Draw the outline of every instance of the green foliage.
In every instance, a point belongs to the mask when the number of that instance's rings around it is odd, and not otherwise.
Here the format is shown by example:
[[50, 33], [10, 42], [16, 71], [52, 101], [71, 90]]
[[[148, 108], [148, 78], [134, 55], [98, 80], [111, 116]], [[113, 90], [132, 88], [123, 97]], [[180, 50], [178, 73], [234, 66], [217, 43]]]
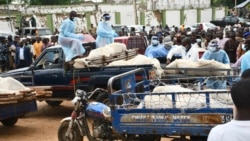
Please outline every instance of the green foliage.
[[71, 0], [31, 0], [30, 5], [66, 5], [71, 4]]
[[[228, 6], [229, 8], [233, 8], [235, 5], [235, 0], [211, 0], [211, 5], [214, 6]], [[245, 1], [246, 0], [236, 0], [237, 4], [239, 4]]]

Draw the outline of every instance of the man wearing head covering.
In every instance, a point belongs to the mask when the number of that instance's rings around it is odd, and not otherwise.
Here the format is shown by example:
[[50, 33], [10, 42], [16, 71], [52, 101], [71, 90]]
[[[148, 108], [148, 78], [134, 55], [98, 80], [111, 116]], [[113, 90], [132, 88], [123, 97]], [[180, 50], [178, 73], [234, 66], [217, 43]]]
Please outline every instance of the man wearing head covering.
[[59, 35], [58, 40], [60, 45], [61, 44], [64, 50], [64, 52], [66, 57], [65, 61], [71, 61], [73, 58], [82, 56], [85, 52], [85, 48], [82, 46], [82, 42], [84, 38], [83, 34], [75, 34], [75, 25], [74, 21], [75, 21], [78, 15], [77, 14], [75, 11], [71, 11], [69, 14], [69, 18], [68, 18], [62, 22], [62, 23], [59, 30]]
[[[208, 45], [208, 51], [207, 49], [201, 58], [201, 59], [208, 60], [213, 60], [217, 61], [221, 63], [230, 65], [230, 61], [228, 56], [226, 52], [218, 47], [218, 41], [215, 39], [211, 41], [210, 42]], [[224, 80], [215, 80], [212, 78], [208, 78], [206, 82], [206, 86], [207, 88], [216, 89], [226, 89], [226, 81]]]
[[151, 44], [146, 48], [144, 55], [148, 57], [152, 57], [153, 58], [151, 53], [149, 53], [155, 50], [161, 46], [162, 46], [159, 42], [159, 38], [156, 36], [152, 36], [151, 40]]
[[114, 37], [118, 36], [113, 29], [110, 23], [110, 20], [111, 16], [107, 13], [103, 15], [102, 18], [101, 22], [98, 23], [97, 31], [96, 46], [97, 48], [102, 47], [103, 47], [108, 44], [110, 44], [114, 42]]
[[249, 52], [250, 48], [250, 39], [247, 39], [245, 42], [245, 47], [244, 45], [245, 50], [245, 54], [240, 58], [242, 58], [241, 61], [241, 66], [240, 64], [241, 68], [241, 75], [245, 70], [250, 68], [250, 50]]
[[229, 58], [227, 54], [224, 50], [219, 48], [218, 43], [218, 42], [216, 39], [211, 41], [210, 42], [208, 45], [208, 50], [206, 50], [202, 57], [201, 58], [201, 59], [210, 60], [214, 60], [220, 62], [224, 64], [230, 64], [230, 62]]
[[153, 58], [157, 58], [160, 62], [164, 62], [164, 63], [166, 62], [166, 58], [168, 53], [171, 49], [173, 45], [173, 43], [170, 36], [166, 36], [163, 40], [163, 45], [161, 45], [157, 48], [153, 50], [150, 50], [148, 53], [148, 57]]

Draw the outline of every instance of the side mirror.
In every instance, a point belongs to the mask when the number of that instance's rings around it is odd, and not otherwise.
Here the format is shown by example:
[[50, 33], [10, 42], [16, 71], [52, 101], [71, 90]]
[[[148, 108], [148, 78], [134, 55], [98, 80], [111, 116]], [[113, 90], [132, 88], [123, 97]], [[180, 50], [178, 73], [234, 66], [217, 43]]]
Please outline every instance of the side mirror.
[[31, 65], [29, 69], [30, 71], [31, 69], [32, 73], [35, 67], [34, 65]]

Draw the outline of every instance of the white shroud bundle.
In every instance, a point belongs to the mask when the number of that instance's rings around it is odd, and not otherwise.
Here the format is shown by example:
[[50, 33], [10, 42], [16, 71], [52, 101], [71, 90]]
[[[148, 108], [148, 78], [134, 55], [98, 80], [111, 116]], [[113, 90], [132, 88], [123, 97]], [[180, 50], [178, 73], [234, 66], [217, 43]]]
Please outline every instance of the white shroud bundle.
[[[91, 50], [88, 56], [83, 58], [79, 58], [74, 60], [74, 68], [79, 68], [94, 67], [103, 66], [103, 61], [105, 64], [105, 59], [113, 55], [119, 54], [123, 52], [127, 51], [125, 44], [119, 43], [111, 43], [113, 44], [106, 45], [106, 46]], [[96, 61], [98, 61], [101, 63], [92, 63]]]
[[[215, 76], [227, 75], [227, 72], [225, 71], [214, 71], [217, 69], [231, 69], [230, 65], [227, 65], [214, 60], [206, 60], [200, 59], [196, 61], [192, 61], [183, 59], [177, 59], [171, 63], [170, 64], [166, 66], [166, 69], [164, 72], [167, 74], [174, 74], [183, 73], [180, 68], [192, 68], [196, 69], [197, 67], [197, 70], [189, 70], [187, 71], [187, 75], [194, 76], [206, 76], [217, 75]], [[172, 70], [168, 70], [167, 68], [179, 68], [180, 69]], [[208, 69], [205, 71], [199, 70], [199, 68]]]

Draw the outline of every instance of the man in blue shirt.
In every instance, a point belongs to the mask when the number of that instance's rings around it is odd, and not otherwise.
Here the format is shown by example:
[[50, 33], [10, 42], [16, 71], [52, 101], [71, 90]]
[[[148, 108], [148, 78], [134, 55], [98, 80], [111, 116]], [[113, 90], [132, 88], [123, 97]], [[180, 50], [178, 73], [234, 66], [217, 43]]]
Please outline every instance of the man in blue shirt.
[[[218, 45], [218, 41], [216, 39], [211, 41], [210, 42], [208, 46], [208, 51], [207, 49], [201, 58], [201, 59], [208, 60], [213, 60], [217, 61], [221, 63], [230, 65], [230, 61], [228, 56], [226, 52], [222, 49], [220, 49]], [[226, 89], [226, 81], [224, 80], [215, 80], [212, 78], [208, 78], [206, 82], [206, 87], [213, 89]]]
[[69, 18], [63, 21], [60, 27], [58, 40], [59, 42], [59, 44], [61, 44], [64, 50], [65, 55], [66, 57], [65, 61], [71, 61], [73, 58], [82, 56], [85, 52], [85, 48], [82, 45], [82, 41], [84, 38], [83, 34], [75, 34], [75, 25], [74, 21], [78, 16], [76, 12], [75, 11], [71, 11], [69, 14]]
[[153, 50], [150, 50], [148, 53], [148, 57], [153, 58], [157, 58], [161, 63], [165, 63], [166, 61], [167, 55], [168, 53], [171, 49], [173, 45], [173, 43], [170, 36], [166, 36], [163, 40], [163, 45], [161, 45], [157, 48]]
[[245, 51], [246, 51], [244, 55], [242, 56], [241, 65], [241, 75], [245, 70], [250, 68], [250, 51], [249, 53], [250, 45], [250, 41], [248, 38], [245, 42]]
[[152, 36], [151, 39], [151, 43], [146, 49], [144, 55], [148, 57], [154, 58], [156, 57], [153, 57], [152, 52], [155, 52], [153, 51], [162, 46], [159, 41], [159, 38], [156, 36]]

